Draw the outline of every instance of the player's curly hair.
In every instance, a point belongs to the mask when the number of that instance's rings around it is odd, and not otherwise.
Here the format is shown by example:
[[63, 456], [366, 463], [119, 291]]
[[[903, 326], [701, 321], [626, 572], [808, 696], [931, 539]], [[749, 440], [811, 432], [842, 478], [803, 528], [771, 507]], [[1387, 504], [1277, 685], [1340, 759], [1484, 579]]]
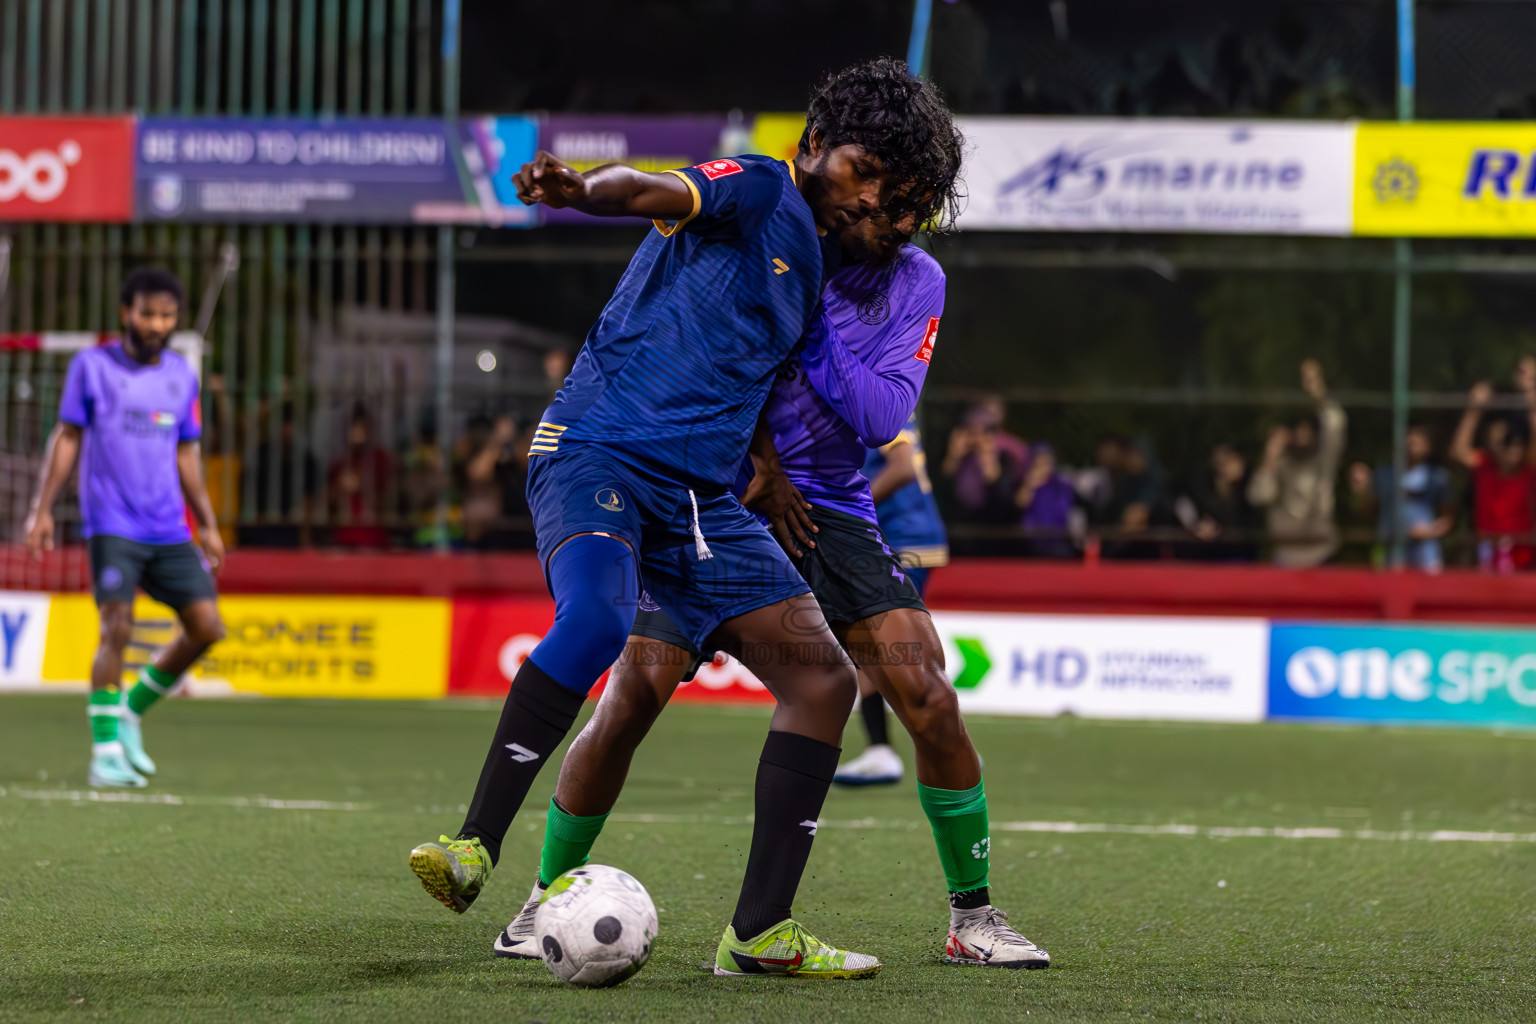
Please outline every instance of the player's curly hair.
[[896, 203], [904, 209], [886, 211], [893, 214], [917, 213], [917, 222], [931, 230], [944, 230], [953, 225], [964, 193], [960, 175], [964, 139], [938, 89], [929, 81], [911, 76], [905, 61], [884, 56], [854, 65], [829, 75], [813, 90], [808, 107], [806, 128], [799, 143], [800, 154], [809, 153], [811, 131], [819, 131], [826, 146], [858, 145], [877, 157], [896, 180], [909, 183]]

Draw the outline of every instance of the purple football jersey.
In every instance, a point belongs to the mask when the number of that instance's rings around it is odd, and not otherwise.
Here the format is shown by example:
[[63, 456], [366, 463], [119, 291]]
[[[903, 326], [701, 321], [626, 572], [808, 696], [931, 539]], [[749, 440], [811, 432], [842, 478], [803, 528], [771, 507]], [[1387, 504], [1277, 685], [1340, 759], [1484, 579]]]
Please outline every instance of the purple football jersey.
[[809, 326], [803, 350], [785, 366], [769, 398], [766, 415], [784, 471], [809, 502], [878, 522], [867, 479], [861, 473], [869, 450], [895, 439], [913, 412], [927, 372], [943, 309], [946, 276], [933, 257], [908, 243], [888, 268], [850, 266], [835, 273], [823, 289], [824, 315]]
[[59, 420], [83, 428], [79, 489], [85, 536], [109, 535], [147, 544], [175, 544], [190, 540], [177, 464], [177, 445], [201, 437], [197, 376], [180, 355], [165, 349], [156, 365], [141, 365], [124, 352], [120, 341], [78, 353], [69, 366], [60, 403]]

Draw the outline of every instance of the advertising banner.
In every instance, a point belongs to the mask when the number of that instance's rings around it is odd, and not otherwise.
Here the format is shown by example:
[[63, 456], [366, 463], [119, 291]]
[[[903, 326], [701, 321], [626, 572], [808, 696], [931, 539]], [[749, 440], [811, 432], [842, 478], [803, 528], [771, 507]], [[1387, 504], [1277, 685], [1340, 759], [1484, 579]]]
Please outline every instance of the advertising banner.
[[753, 124], [750, 151], [779, 159], [792, 159], [797, 155], [799, 142], [805, 130], [806, 116], [804, 112], [790, 113], [767, 113], [757, 115]]
[[100, 118], [30, 118], [0, 117], [0, 222], [35, 221], [76, 221], [127, 222], [132, 215], [133, 193], [131, 176], [125, 171], [133, 162], [134, 120], [130, 117]]
[[[623, 162], [644, 171], [661, 171], [696, 165], [721, 154], [720, 149], [728, 120], [722, 115], [686, 115], [640, 116], [553, 114], [541, 122], [539, 146], [582, 172], [611, 162]], [[544, 224], [597, 224], [613, 218], [598, 218], [572, 210], [543, 210]]]
[[1277, 623], [1272, 627], [1269, 678], [1269, 710], [1271, 718], [1321, 718], [1384, 722], [1431, 722], [1462, 725], [1536, 725], [1536, 630], [1407, 626], [1362, 626], [1313, 623]]
[[[553, 602], [547, 599], [486, 598], [456, 598], [453, 604], [448, 691], [450, 695], [504, 697], [518, 667], [551, 626], [554, 616]], [[673, 699], [678, 701], [772, 703], [773, 699], [761, 682], [734, 659], [722, 658], [716, 663], [701, 666], [694, 679], [681, 685]], [[593, 693], [600, 694], [604, 680]]]
[[970, 197], [958, 225], [965, 229], [1064, 231], [1140, 231], [1269, 234], [1342, 235], [1350, 234], [1355, 126], [1304, 122], [1256, 122], [979, 117], [958, 119], [970, 145], [964, 171]]
[[40, 680], [49, 620], [50, 598], [44, 594], [0, 591], [0, 689], [35, 688]]
[[947, 667], [966, 712], [1051, 716], [1066, 712], [1092, 718], [1250, 722], [1264, 719], [1267, 628], [1265, 620], [1042, 615], [934, 612], [933, 619], [945, 646]]
[[1536, 123], [1436, 123], [1414, 124], [1366, 123], [1358, 127], [1355, 172], [1355, 232], [1361, 235], [1404, 236], [1533, 236], [1536, 230]]
[[495, 116], [467, 119], [462, 123], [465, 137], [463, 150], [465, 162], [480, 208], [487, 213], [487, 221], [502, 226], [530, 227], [536, 225], [541, 207], [527, 207], [517, 200], [512, 175], [533, 158], [537, 148], [538, 124], [536, 118], [524, 116]]
[[[193, 668], [187, 686], [192, 693], [292, 697], [434, 698], [445, 695], [449, 604], [443, 599], [348, 597], [226, 596], [219, 600], [228, 635]], [[98, 624], [94, 601], [87, 595], [61, 595], [53, 597], [41, 674], [44, 684], [78, 684], [88, 678]], [[142, 597], [135, 604], [135, 623], [130, 669], [173, 638], [178, 627], [170, 610]]]
[[465, 122], [451, 133], [441, 120], [421, 118], [273, 119], [214, 118], [210, 119], [146, 118], [139, 124], [136, 179], [139, 218], [147, 221], [413, 223], [533, 223], [534, 213], [518, 204], [508, 208], [496, 202], [492, 174], [527, 158], [522, 152], [505, 152], [507, 137], [477, 121]]

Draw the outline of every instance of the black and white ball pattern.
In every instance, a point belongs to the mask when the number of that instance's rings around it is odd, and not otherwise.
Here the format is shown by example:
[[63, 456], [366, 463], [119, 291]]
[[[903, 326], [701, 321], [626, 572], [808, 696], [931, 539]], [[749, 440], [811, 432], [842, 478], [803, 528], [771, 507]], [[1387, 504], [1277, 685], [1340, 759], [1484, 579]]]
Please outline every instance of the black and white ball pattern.
[[557, 978], [586, 988], [617, 985], [639, 971], [648, 957], [658, 929], [658, 919], [654, 905], [642, 884], [627, 872], [605, 865], [588, 865], [563, 874], [551, 884], [536, 914], [535, 927], [544, 962]]

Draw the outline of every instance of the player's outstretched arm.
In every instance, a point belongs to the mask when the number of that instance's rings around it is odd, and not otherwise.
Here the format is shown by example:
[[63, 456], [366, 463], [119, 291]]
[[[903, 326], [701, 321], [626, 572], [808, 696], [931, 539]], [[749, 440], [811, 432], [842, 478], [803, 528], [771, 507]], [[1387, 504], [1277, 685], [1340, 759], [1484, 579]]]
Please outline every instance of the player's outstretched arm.
[[80, 451], [82, 431], [78, 425], [60, 421], [55, 426], [48, 439], [39, 487], [26, 522], [26, 544], [33, 558], [40, 559], [42, 551], [54, 549], [54, 522], [51, 510], [60, 492], [72, 473]]
[[542, 150], [513, 177], [518, 199], [526, 205], [544, 204], [553, 208], [569, 208], [600, 216], [633, 216], [662, 220], [682, 220], [694, 213], [695, 196], [681, 177], [673, 174], [643, 172], [622, 164], [608, 164], [583, 173], [564, 164], [551, 154]]
[[210, 570], [217, 576], [225, 557], [225, 551], [213, 508], [202, 473], [199, 442], [194, 440], [179, 442], [177, 449], [177, 466], [182, 491], [200, 527], [200, 542], [209, 563]]

